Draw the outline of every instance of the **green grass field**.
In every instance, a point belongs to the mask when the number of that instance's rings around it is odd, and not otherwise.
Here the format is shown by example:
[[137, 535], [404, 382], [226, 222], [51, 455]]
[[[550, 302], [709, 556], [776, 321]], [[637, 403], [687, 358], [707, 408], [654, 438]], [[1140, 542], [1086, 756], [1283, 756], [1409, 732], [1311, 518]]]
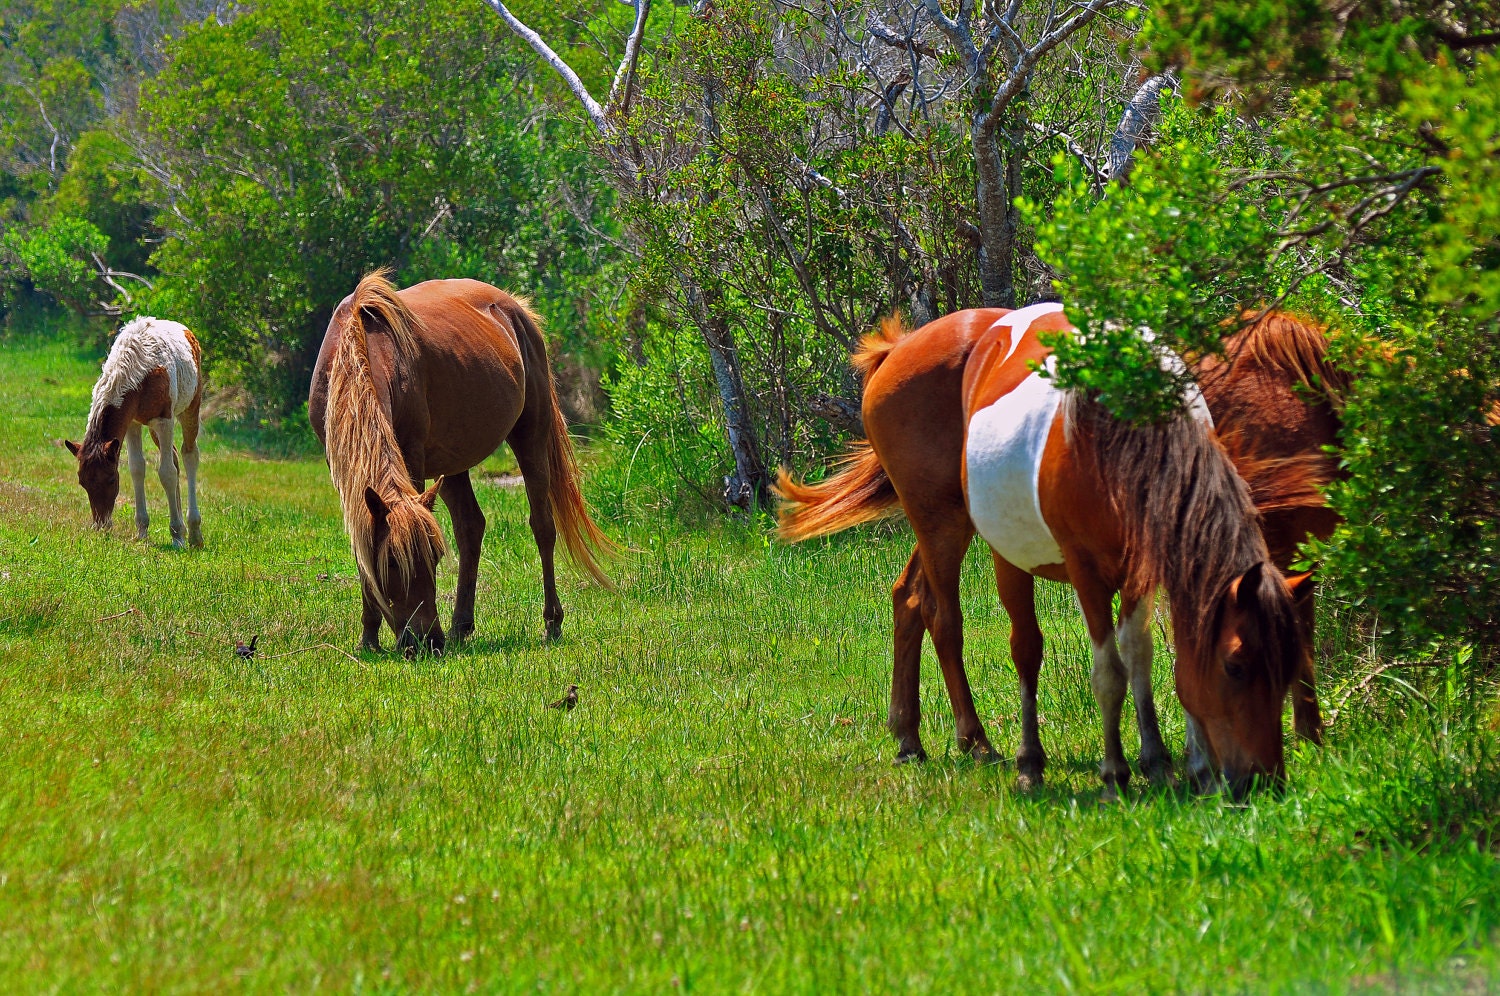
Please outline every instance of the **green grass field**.
[[[869, 531], [793, 549], [770, 544], [766, 522], [688, 521], [662, 511], [644, 468], [608, 452], [591, 452], [590, 492], [607, 530], [634, 550], [612, 568], [620, 590], [606, 593], [564, 572], [565, 638], [542, 643], [540, 577], [519, 490], [477, 487], [488, 520], [476, 639], [440, 660], [350, 654], [357, 635], [358, 587], [322, 459], [264, 460], [210, 432], [201, 469], [205, 550], [170, 549], [164, 496], [150, 474], [151, 543], [135, 543], [126, 506], [112, 536], [92, 533], [71, 457], [52, 440], [80, 435], [99, 358], [59, 340], [0, 340], [0, 977], [6, 990], [670, 991], [1483, 991], [1500, 984], [1499, 717], [1492, 687], [1458, 665], [1384, 670], [1336, 612], [1325, 618], [1325, 714], [1339, 707], [1325, 749], [1292, 751], [1288, 791], [1237, 807], [1135, 784], [1124, 803], [1101, 808], [1095, 771], [1103, 746], [1087, 678], [1089, 652], [1068, 590], [1049, 585], [1040, 597], [1049, 641], [1042, 695], [1049, 786], [1022, 796], [1011, 764], [982, 768], [952, 754], [951, 718], [935, 663], [923, 685], [929, 764], [895, 769], [883, 724], [889, 672], [889, 587], [909, 548], [903, 530]], [[1015, 751], [1017, 691], [986, 560], [974, 551], [965, 581], [969, 673], [997, 748]], [[1169, 745], [1180, 755], [1183, 725], [1160, 648], [1158, 679]], [[573, 680], [583, 686], [577, 711], [543, 708]], [[238, 661], [231, 643], [256, 633], [261, 657]]]

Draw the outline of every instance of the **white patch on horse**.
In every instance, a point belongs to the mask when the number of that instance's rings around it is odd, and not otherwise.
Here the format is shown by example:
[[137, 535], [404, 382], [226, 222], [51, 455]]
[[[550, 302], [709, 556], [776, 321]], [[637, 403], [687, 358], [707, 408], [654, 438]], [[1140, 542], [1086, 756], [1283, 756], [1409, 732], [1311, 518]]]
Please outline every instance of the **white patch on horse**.
[[94, 387], [88, 425], [91, 430], [105, 409], [121, 405], [126, 393], [140, 385], [147, 375], [159, 367], [166, 369], [171, 389], [173, 417], [185, 410], [198, 390], [198, 372], [185, 326], [173, 321], [142, 317], [127, 323], [119, 332], [104, 363], [101, 375]]
[[[1031, 571], [1045, 564], [1062, 563], [1062, 552], [1041, 514], [1037, 485], [1042, 456], [1062, 395], [1051, 382], [1033, 371], [1019, 386], [970, 418], [965, 449], [969, 511], [978, 532], [1000, 556], [1021, 569]], [[1002, 363], [1009, 361], [1037, 318], [1062, 311], [1062, 304], [1047, 303], [1020, 309], [1001, 318], [996, 324], [1013, 328], [1010, 347]]]

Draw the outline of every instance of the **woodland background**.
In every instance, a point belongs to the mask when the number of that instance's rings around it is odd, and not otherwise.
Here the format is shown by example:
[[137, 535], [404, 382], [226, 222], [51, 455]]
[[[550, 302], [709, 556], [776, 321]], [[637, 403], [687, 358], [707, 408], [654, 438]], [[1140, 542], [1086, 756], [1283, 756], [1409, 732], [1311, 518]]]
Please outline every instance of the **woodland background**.
[[571, 417], [657, 482], [675, 513], [762, 508], [777, 465], [811, 472], [858, 432], [858, 386], [845, 361], [859, 337], [892, 311], [916, 325], [958, 308], [1061, 299], [1089, 338], [1060, 345], [1064, 382], [1093, 390], [1125, 418], [1161, 418], [1175, 395], [1135, 332], [1144, 326], [1189, 355], [1211, 351], [1243, 308], [1289, 306], [1326, 323], [1353, 382], [1345, 399], [1344, 476], [1329, 494], [1347, 525], [1315, 550], [1338, 593], [1405, 653], [1493, 661], [1500, 624], [1500, 360], [1500, 4], [1346, 0], [1132, 2], [700, 0], [697, 4], [408, 1], [10, 0], [0, 15], [0, 308], [13, 335], [66, 324], [99, 341], [127, 315], [148, 312], [185, 321], [203, 338], [216, 413], [305, 445], [305, 384], [329, 314], [366, 270], [391, 265], [400, 282], [469, 275], [530, 295], [547, 322]]

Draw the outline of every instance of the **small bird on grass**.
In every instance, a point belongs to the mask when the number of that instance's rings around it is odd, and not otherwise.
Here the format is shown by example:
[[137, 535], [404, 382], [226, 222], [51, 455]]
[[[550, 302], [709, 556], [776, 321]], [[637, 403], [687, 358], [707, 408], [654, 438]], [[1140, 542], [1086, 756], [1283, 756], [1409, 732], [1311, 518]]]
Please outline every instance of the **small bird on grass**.
[[256, 634], [248, 644], [240, 640], [236, 640], [235, 649], [234, 651], [237, 657], [248, 660], [254, 657], [256, 652], [256, 644], [258, 640], [258, 634]]
[[579, 686], [576, 684], [570, 684], [567, 689], [564, 697], [547, 705], [547, 709], [558, 709], [570, 711], [576, 707], [578, 700], [578, 694]]

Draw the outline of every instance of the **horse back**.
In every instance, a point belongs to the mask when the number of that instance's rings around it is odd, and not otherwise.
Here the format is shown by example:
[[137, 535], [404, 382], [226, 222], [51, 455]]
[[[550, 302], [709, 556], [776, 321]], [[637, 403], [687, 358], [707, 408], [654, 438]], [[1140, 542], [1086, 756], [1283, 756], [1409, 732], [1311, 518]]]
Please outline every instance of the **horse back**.
[[965, 514], [960, 472], [964, 437], [964, 416], [960, 400], [964, 374], [974, 345], [1006, 310], [1002, 309], [977, 309], [952, 313], [909, 333], [888, 349], [869, 377], [864, 390], [862, 414], [867, 436], [908, 517], [916, 521], [927, 515]]

